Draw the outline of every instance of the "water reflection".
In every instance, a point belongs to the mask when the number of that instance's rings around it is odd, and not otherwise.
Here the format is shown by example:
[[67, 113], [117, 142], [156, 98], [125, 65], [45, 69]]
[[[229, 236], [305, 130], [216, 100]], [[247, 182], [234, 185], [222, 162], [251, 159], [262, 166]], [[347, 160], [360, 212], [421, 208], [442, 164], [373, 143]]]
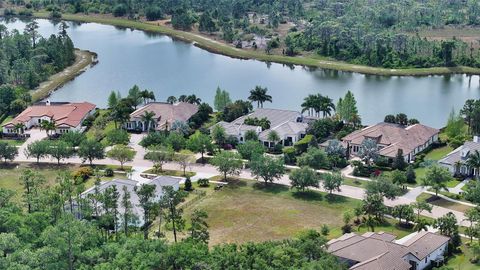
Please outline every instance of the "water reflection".
[[[51, 96], [52, 100], [92, 101], [99, 106], [105, 106], [110, 90], [119, 90], [124, 97], [132, 85], [137, 84], [143, 89], [149, 89], [155, 92], [158, 101], [164, 101], [169, 95], [194, 94], [212, 104], [217, 86], [228, 90], [232, 99], [247, 99], [250, 90], [256, 85], [261, 85], [269, 88], [269, 94], [273, 96], [274, 104], [266, 104], [269, 107], [299, 110], [304, 97], [313, 93], [327, 95], [336, 100], [350, 90], [354, 93], [362, 120], [367, 124], [382, 121], [386, 114], [404, 112], [409, 116], [436, 127], [443, 126], [452, 107], [461, 108], [467, 98], [480, 98], [479, 77], [462, 75], [410, 77], [393, 77], [366, 75], [356, 73], [251, 60], [242, 60], [209, 53], [191, 44], [154, 33], [147, 33], [126, 28], [90, 23], [68, 22], [68, 32], [76, 47], [98, 52], [100, 63], [60, 89]], [[45, 37], [58, 32], [58, 26], [47, 20], [39, 20], [39, 33]], [[18, 29], [22, 32], [28, 20], [3, 19], [9, 29]]]

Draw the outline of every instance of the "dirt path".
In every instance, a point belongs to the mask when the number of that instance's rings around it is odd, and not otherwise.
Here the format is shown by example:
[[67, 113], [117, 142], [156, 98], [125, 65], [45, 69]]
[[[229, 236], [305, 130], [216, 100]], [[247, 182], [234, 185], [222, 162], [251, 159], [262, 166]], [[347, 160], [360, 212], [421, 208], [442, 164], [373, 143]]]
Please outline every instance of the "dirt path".
[[33, 91], [32, 95], [33, 101], [38, 101], [47, 97], [56, 90], [82, 73], [91, 66], [96, 64], [98, 62], [97, 58], [97, 54], [89, 51], [76, 49], [75, 51], [76, 59], [74, 63], [70, 66], [66, 68], [62, 71], [53, 75], [46, 81], [42, 83]]

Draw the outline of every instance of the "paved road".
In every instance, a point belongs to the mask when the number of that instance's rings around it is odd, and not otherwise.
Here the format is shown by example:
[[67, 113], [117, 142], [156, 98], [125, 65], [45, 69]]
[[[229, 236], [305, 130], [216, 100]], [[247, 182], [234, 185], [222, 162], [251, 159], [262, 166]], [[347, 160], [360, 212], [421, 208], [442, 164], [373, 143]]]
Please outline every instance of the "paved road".
[[[133, 170], [131, 177], [135, 180], [142, 182], [147, 180], [139, 175], [140, 173], [152, 167], [153, 163], [143, 158], [145, 154], [145, 150], [138, 144], [144, 135], [140, 134], [132, 134], [130, 146], [137, 152], [133, 161], [125, 164], [127, 166], [132, 166]], [[219, 174], [215, 167], [208, 165], [198, 164], [194, 163], [186, 170], [196, 172], [197, 175], [191, 179], [195, 181], [201, 178], [209, 178]], [[456, 211], [434, 205], [431, 213], [426, 212], [421, 214], [428, 217], [435, 218], [441, 217], [450, 211], [455, 215], [460, 224], [466, 226], [467, 222], [464, 221], [465, 217], [462, 212]], [[406, 194], [394, 200], [385, 200], [385, 204], [390, 207], [401, 204], [409, 204], [415, 202], [416, 197], [423, 191], [420, 187], [411, 190]], [[26, 158], [23, 152], [27, 145], [35, 141], [40, 140], [46, 137], [45, 133], [38, 130], [31, 130], [31, 136], [19, 150], [19, 155], [15, 161], [28, 162], [35, 162], [35, 158]], [[341, 191], [333, 193], [343, 196], [361, 200], [364, 198], [365, 190], [361, 188], [347, 185], [341, 185]], [[96, 160], [94, 164], [104, 165], [117, 164], [119, 163], [108, 158], [100, 160]], [[274, 182], [280, 184], [290, 186], [290, 181], [287, 175], [283, 175], [280, 179]], [[180, 165], [173, 163], [166, 163], [163, 168], [173, 170], [181, 170]], [[84, 161], [77, 157], [74, 157], [62, 162], [73, 164], [82, 164]], [[251, 179], [253, 178], [249, 169], [241, 170], [239, 177]], [[56, 163], [56, 160], [46, 159], [42, 159], [41, 162]], [[346, 175], [350, 175], [349, 171], [343, 171], [342, 174]], [[318, 191], [326, 191], [321, 188]]]

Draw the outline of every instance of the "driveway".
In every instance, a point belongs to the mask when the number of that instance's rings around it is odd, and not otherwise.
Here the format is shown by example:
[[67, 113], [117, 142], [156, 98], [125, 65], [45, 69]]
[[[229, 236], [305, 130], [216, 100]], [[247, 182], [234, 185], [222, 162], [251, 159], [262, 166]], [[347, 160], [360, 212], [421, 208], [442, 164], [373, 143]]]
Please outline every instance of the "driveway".
[[19, 147], [18, 151], [19, 155], [16, 159], [18, 161], [29, 161], [25, 155], [25, 149], [26, 149], [28, 145], [32, 144], [34, 142], [42, 140], [48, 137], [45, 131], [41, 131], [40, 129], [35, 128], [25, 131], [26, 134], [30, 134], [30, 137], [26, 140], [24, 144]]

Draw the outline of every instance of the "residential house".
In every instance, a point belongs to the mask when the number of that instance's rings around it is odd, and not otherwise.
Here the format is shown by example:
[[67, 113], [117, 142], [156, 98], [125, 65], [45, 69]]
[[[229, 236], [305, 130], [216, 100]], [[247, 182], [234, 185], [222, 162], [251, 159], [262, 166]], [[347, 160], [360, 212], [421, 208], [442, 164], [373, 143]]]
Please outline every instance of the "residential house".
[[12, 120], [2, 126], [3, 133], [10, 134], [17, 133], [17, 124], [24, 125], [24, 129], [29, 129], [35, 127], [39, 127], [42, 121], [54, 122], [56, 127], [55, 134], [61, 134], [73, 131], [83, 131], [83, 122], [86, 118], [94, 113], [96, 106], [93, 104], [86, 102], [80, 103], [58, 102], [52, 102], [48, 101], [37, 103], [27, 108]]
[[480, 172], [477, 171], [477, 168], [472, 168], [465, 163], [468, 161], [470, 154], [476, 151], [480, 151], [480, 136], [474, 136], [473, 141], [467, 141], [461, 146], [457, 148], [441, 159], [439, 162], [440, 165], [447, 168], [452, 174], [457, 175], [472, 176], [479, 175]]
[[363, 141], [370, 138], [376, 142], [379, 150], [379, 155], [392, 161], [400, 150], [402, 150], [405, 161], [410, 162], [414, 160], [416, 155], [424, 150], [434, 143], [438, 141], [439, 130], [437, 129], [420, 124], [416, 124], [408, 126], [404, 126], [396, 124], [382, 122], [354, 132], [342, 138], [342, 142], [347, 149], [349, 156], [357, 156], [360, 150]]
[[[140, 187], [143, 184], [147, 184], [156, 186], [154, 201], [159, 201], [162, 197], [164, 193], [164, 188], [167, 186], [172, 186], [175, 191], [179, 189], [180, 182], [182, 178], [167, 176], [160, 176], [153, 179], [148, 180], [142, 183], [139, 182], [139, 181], [127, 179], [115, 179], [110, 181], [102, 182], [98, 188], [98, 192], [101, 193], [110, 188], [115, 187], [119, 193], [118, 204], [118, 211], [121, 215], [125, 210], [122, 205], [121, 202], [124, 192], [123, 188], [125, 187], [130, 194], [130, 201], [132, 205], [132, 212], [138, 219], [138, 223], [134, 225], [142, 226], [143, 222], [143, 209], [140, 207], [139, 198], [135, 191], [135, 189]], [[80, 197], [87, 198], [96, 193], [96, 188], [95, 186], [88, 189], [80, 195], [82, 196]], [[98, 211], [103, 211], [100, 202], [98, 206]]]
[[[157, 130], [169, 130], [175, 121], [187, 122], [192, 116], [198, 112], [198, 105], [184, 102], [179, 102], [174, 104], [158, 102], [153, 102], [147, 104], [130, 114], [130, 120], [124, 125], [127, 130], [137, 130], [146, 131], [150, 129]], [[151, 123], [146, 123], [143, 117], [146, 112], [153, 112], [154, 116]]]
[[[258, 108], [250, 114], [240, 117], [230, 123], [226, 122], [220, 122], [216, 124], [222, 126], [226, 131], [227, 135], [235, 137], [241, 144], [245, 141], [244, 137], [246, 132], [249, 130], [255, 131], [259, 137], [260, 141], [267, 147], [273, 147], [276, 142], [269, 141], [268, 134], [272, 131], [276, 131], [280, 138], [279, 143], [285, 146], [290, 146], [301, 139], [305, 136], [308, 125], [304, 120], [303, 116], [300, 112], [294, 111], [275, 109]], [[254, 126], [245, 124], [245, 120], [249, 118], [252, 119], [256, 118], [259, 119], [266, 118], [270, 123], [270, 128], [264, 130], [259, 126]]]
[[348, 266], [351, 270], [422, 270], [427, 268], [431, 265], [437, 266], [444, 261], [444, 255], [447, 250], [449, 238], [430, 232], [423, 231], [413, 233], [401, 239], [397, 240], [395, 235], [382, 232], [375, 233], [369, 232], [359, 235], [353, 233], [345, 234], [339, 238], [331, 240], [327, 243], [327, 250], [338, 258]]

